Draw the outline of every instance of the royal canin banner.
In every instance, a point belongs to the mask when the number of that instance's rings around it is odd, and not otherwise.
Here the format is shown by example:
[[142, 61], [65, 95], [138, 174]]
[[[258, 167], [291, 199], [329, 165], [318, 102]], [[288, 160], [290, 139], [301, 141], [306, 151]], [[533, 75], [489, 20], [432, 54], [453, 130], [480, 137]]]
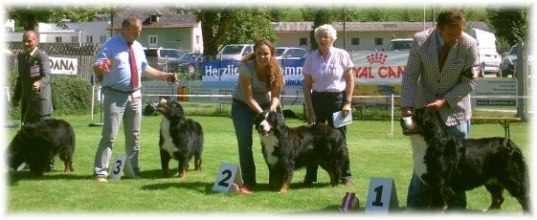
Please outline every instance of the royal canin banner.
[[[408, 57], [408, 51], [353, 51], [349, 53], [355, 66], [354, 70], [356, 85], [392, 85], [401, 83], [401, 79]], [[235, 86], [238, 79], [238, 70], [239, 61], [226, 60], [220, 61], [207, 61], [202, 64], [202, 68], [201, 77], [205, 87], [218, 88]], [[286, 82], [286, 88], [293, 87], [302, 87], [303, 83], [302, 66], [303, 68], [304, 59], [298, 60], [288, 60], [280, 61], [284, 70], [284, 78]]]
[[355, 66], [354, 69], [356, 84], [373, 85], [388, 85], [401, 84], [403, 74], [408, 57], [409, 51], [358, 51], [351, 53], [351, 58]]

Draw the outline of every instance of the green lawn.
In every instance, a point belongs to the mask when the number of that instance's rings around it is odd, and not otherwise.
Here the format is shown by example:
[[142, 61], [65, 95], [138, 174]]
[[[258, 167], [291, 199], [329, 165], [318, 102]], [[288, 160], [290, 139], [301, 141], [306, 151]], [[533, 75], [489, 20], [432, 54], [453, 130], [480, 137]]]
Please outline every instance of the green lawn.
[[[355, 120], [348, 129], [348, 137], [351, 165], [355, 186], [348, 187], [344, 186], [330, 187], [327, 173], [319, 169], [319, 182], [310, 188], [302, 188], [301, 183], [305, 173], [304, 169], [296, 171], [290, 191], [285, 194], [267, 190], [268, 177], [267, 168], [263, 159], [258, 136], [254, 135], [255, 159], [258, 185], [251, 196], [215, 193], [211, 189], [216, 179], [217, 172], [222, 162], [238, 164], [237, 146], [231, 119], [224, 116], [194, 116], [190, 117], [202, 123], [205, 133], [205, 143], [203, 157], [202, 172], [190, 171], [186, 179], [168, 178], [161, 178], [159, 147], [159, 124], [162, 116], [144, 116], [141, 140], [140, 166], [144, 179], [124, 179], [107, 183], [97, 183], [93, 176], [93, 162], [101, 131], [101, 127], [88, 127], [90, 116], [62, 116], [73, 125], [77, 136], [77, 141], [73, 164], [75, 171], [70, 174], [63, 174], [63, 163], [56, 158], [56, 170], [39, 178], [28, 178], [28, 170], [16, 173], [8, 173], [5, 208], [8, 214], [35, 213], [77, 214], [102, 213], [164, 213], [168, 214], [231, 213], [260, 213], [281, 214], [338, 213], [338, 207], [345, 192], [355, 192], [360, 202], [360, 208], [355, 213], [363, 213], [370, 178], [379, 177], [394, 179], [400, 206], [406, 206], [406, 193], [412, 169], [411, 151], [408, 138], [402, 135], [397, 122], [393, 138], [389, 137], [390, 122], [386, 121], [377, 121]], [[488, 207], [491, 198], [484, 188], [480, 187], [467, 193], [469, 212], [477, 212]], [[529, 123], [512, 123], [511, 128], [511, 137], [529, 157]], [[503, 136], [503, 130], [498, 123], [472, 124], [471, 137]], [[505, 192], [506, 200], [500, 213], [518, 215], [522, 212], [519, 204]], [[114, 157], [124, 152], [124, 136], [121, 130], [114, 146]], [[7, 129], [6, 139], [10, 141], [17, 129]], [[301, 125], [302, 121], [291, 119], [286, 122], [291, 126]], [[176, 172], [177, 161], [171, 161], [172, 172]]]

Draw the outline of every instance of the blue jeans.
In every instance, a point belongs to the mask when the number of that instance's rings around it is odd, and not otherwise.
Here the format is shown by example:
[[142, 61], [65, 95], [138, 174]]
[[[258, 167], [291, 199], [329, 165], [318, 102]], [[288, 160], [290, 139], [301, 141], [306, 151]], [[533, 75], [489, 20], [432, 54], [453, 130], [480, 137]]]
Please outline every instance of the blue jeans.
[[[317, 118], [315, 123], [320, 124], [327, 124], [333, 127], [333, 121], [332, 116], [334, 112], [341, 111], [345, 94], [344, 92], [333, 93], [331, 92], [317, 92], [313, 91], [311, 96], [313, 109]], [[318, 166], [312, 167], [308, 166], [306, 171], [305, 182], [309, 182], [309, 183], [317, 181], [317, 176]], [[351, 179], [351, 175], [350, 164], [348, 168], [342, 175], [342, 179]], [[340, 132], [345, 140], [346, 142], [346, 126], [341, 126], [343, 127], [337, 128]]]
[[133, 98], [132, 95], [108, 89], [103, 89], [104, 96], [103, 103], [103, 123], [102, 134], [96, 154], [94, 165], [94, 171], [95, 175], [104, 176], [108, 176], [108, 168], [112, 153], [112, 149], [122, 121], [123, 121], [125, 140], [125, 153], [129, 159], [135, 175], [139, 175], [140, 170], [138, 164], [138, 155], [140, 146], [139, 139], [141, 125], [142, 107], [141, 98]]
[[[412, 209], [417, 210], [424, 209], [428, 208], [427, 199], [427, 189], [420, 180], [418, 176], [413, 172], [410, 183], [408, 188], [407, 199], [407, 209]], [[455, 196], [448, 200], [448, 210], [464, 210], [467, 204], [465, 191], [456, 191]], [[458, 137], [466, 139], [469, 137], [470, 126], [470, 122], [469, 120], [456, 126], [449, 127], [450, 133]]]
[[[240, 167], [243, 181], [244, 185], [251, 187], [256, 186], [256, 169], [254, 161], [252, 146], [253, 144], [253, 133], [254, 119], [257, 115], [255, 111], [251, 109], [248, 105], [240, 101], [234, 99], [232, 102], [232, 106], [231, 113], [236, 136], [238, 144]], [[261, 104], [262, 109], [266, 110], [270, 107], [270, 103], [265, 104]]]

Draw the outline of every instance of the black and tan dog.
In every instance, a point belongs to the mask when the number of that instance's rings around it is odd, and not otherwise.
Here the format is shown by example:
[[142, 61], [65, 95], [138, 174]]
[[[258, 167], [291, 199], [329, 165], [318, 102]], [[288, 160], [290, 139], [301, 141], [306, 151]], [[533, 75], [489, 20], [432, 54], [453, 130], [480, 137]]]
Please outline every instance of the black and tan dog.
[[321, 124], [309, 126], [300, 126], [295, 128], [291, 128], [285, 125], [284, 120], [281, 114], [271, 111], [265, 111], [257, 116], [254, 121], [255, 126], [260, 136], [263, 154], [269, 170], [269, 188], [278, 190], [281, 192], [286, 192], [290, 185], [294, 170], [306, 166], [315, 166], [319, 165], [329, 173], [331, 186], [336, 186], [339, 182], [343, 173], [349, 167], [349, 159], [347, 147], [343, 137], [340, 132], [336, 129], [327, 125]]
[[171, 158], [173, 158], [179, 161], [178, 168], [179, 172], [177, 177], [186, 177], [189, 160], [194, 157], [195, 170], [201, 170], [202, 155], [204, 140], [202, 127], [199, 123], [191, 119], [186, 119], [183, 108], [179, 103], [174, 101], [170, 102], [163, 98], [159, 102], [157, 109], [157, 111], [164, 116], [161, 124], [159, 145], [160, 147], [161, 165], [164, 178], [169, 176], [169, 162]]
[[72, 165], [73, 159], [73, 155], [75, 148], [75, 134], [71, 125], [66, 121], [58, 119], [50, 119], [40, 122], [32, 123], [28, 123], [22, 126], [10, 143], [8, 147], [7, 157], [10, 169], [16, 169], [23, 163], [28, 163], [30, 170], [30, 175], [35, 176], [42, 176], [45, 171], [50, 168], [50, 162], [58, 153], [60, 158], [64, 163], [64, 172], [69, 173], [74, 171]]
[[[503, 191], [505, 189], [518, 200], [525, 212], [529, 212], [529, 185], [527, 167], [521, 150], [509, 139], [501, 137], [496, 137], [476, 139], [461, 139], [452, 135], [443, 121], [438, 111], [421, 108], [413, 110], [412, 116], [401, 118], [401, 126], [405, 135], [419, 134], [425, 142], [424, 157], [415, 157], [415, 160], [424, 160], [415, 162], [416, 173], [428, 188], [430, 209], [442, 210], [446, 205], [446, 201], [457, 191], [469, 190], [484, 185], [490, 194], [492, 200], [488, 209], [500, 209], [504, 200]], [[425, 168], [420, 168], [418, 164], [424, 164]]]

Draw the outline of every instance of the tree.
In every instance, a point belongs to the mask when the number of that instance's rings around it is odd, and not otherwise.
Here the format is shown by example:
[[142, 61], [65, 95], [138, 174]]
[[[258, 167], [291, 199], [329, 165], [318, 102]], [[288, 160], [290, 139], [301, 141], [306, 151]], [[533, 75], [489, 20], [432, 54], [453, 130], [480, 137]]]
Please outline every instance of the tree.
[[487, 17], [489, 20], [492, 27], [495, 31], [497, 38], [502, 42], [504, 42], [508, 45], [502, 45], [502, 48], [506, 48], [519, 42], [528, 42], [528, 30], [529, 26], [528, 19], [528, 8], [509, 8], [491, 7], [487, 9]]
[[314, 50], [318, 48], [317, 42], [316, 42], [314, 34], [314, 30], [318, 27], [325, 24], [332, 24], [333, 19], [334, 17], [333, 13], [331, 9], [319, 9], [315, 11], [315, 13], [314, 22], [312, 27], [312, 31], [310, 33], [310, 42], [311, 50]]
[[25, 31], [28, 30], [32, 30], [36, 31], [39, 22], [48, 21], [53, 13], [53, 9], [39, 8], [35, 8], [28, 6], [26, 7], [18, 8], [14, 8], [10, 10], [8, 14], [10, 18], [16, 21], [18, 25], [23, 27]]
[[27, 6], [23, 7], [16, 7], [11, 9], [8, 14], [9, 18], [16, 20], [19, 26], [22, 26], [24, 30], [36, 30], [39, 22], [56, 23], [60, 27], [66, 27], [65, 24], [67, 22], [79, 22], [92, 21], [98, 13], [102, 13], [105, 12], [105, 9], [82, 7], [76, 7], [68, 6], [61, 8], [46, 8], [38, 7]]
[[386, 10], [381, 9], [377, 8], [371, 8], [365, 12], [366, 14], [366, 19], [369, 21], [388, 21], [389, 19], [389, 15]]
[[204, 45], [204, 55], [209, 59], [214, 58], [221, 46], [234, 43], [251, 43], [261, 39], [266, 39], [276, 44], [276, 36], [271, 25], [271, 17], [269, 8], [235, 8], [213, 9], [204, 8], [198, 9], [193, 8], [188, 10], [193, 12], [201, 22]]

